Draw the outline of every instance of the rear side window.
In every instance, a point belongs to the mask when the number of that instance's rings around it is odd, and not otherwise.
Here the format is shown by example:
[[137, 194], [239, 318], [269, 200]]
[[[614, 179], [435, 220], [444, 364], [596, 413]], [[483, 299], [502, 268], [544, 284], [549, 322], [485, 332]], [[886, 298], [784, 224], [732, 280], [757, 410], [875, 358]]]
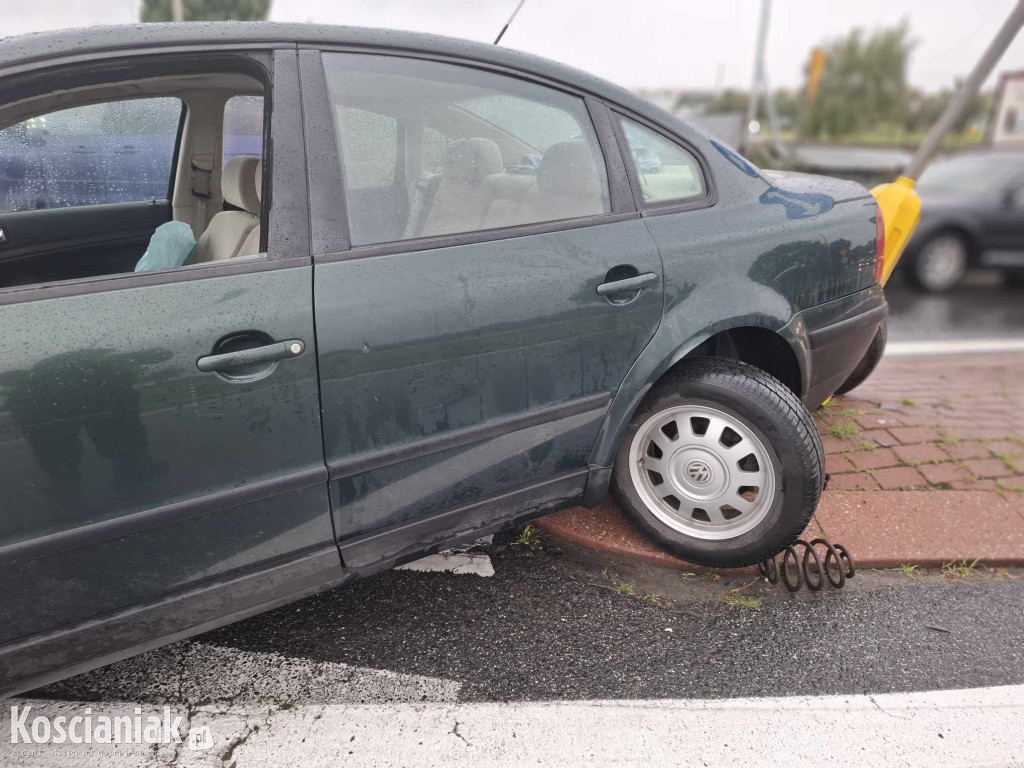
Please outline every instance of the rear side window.
[[337, 105], [334, 110], [338, 133], [342, 140], [347, 185], [351, 189], [363, 189], [389, 187], [394, 183], [398, 151], [398, 124], [395, 118], [381, 113], [353, 107]]
[[7, 212], [165, 199], [169, 193], [174, 150], [182, 108], [181, 100], [170, 97], [109, 102], [66, 109], [35, 117], [0, 130], [0, 211]]
[[227, 100], [224, 110], [222, 165], [226, 165], [233, 158], [244, 155], [261, 157], [263, 153], [263, 131], [264, 101], [263, 96], [237, 95]]
[[349, 222], [353, 246], [461, 233], [599, 215], [611, 212], [604, 160], [584, 103], [580, 98], [535, 83], [459, 65], [386, 56], [326, 52], [323, 57], [346, 186]]
[[640, 189], [643, 204], [647, 206], [702, 198], [707, 194], [704, 179], [697, 159], [685, 148], [662, 135], [634, 121], [620, 116], [619, 118]]

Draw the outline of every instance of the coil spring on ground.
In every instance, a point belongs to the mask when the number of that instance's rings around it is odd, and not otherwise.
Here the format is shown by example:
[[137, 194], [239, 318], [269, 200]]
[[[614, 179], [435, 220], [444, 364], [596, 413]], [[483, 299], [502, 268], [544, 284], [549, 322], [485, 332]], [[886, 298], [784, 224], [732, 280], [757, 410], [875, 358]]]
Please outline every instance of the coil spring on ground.
[[[773, 585], [781, 581], [790, 592], [797, 592], [805, 582], [808, 589], [816, 592], [823, 588], [826, 580], [836, 589], [842, 588], [848, 579], [855, 577], [855, 563], [852, 556], [847, 549], [840, 544], [832, 544], [821, 537], [808, 542], [799, 539], [782, 553], [781, 567], [774, 557], [759, 563], [757, 567], [760, 575]], [[820, 557], [815, 547], [820, 545], [825, 548], [824, 558]], [[803, 548], [802, 558], [797, 551], [799, 547]]]

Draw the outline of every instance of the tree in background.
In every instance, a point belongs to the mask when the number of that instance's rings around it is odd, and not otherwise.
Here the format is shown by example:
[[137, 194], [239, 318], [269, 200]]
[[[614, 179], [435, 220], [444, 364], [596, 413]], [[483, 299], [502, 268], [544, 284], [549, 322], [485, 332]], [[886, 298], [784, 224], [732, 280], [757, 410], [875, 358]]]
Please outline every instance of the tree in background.
[[[946, 88], [937, 93], [924, 93], [916, 89], [911, 90], [908, 100], [908, 113], [902, 127], [909, 132], [922, 133], [928, 130], [939, 117], [953, 96], [961, 87], [962, 81], [958, 79], [952, 88]], [[972, 128], [979, 139], [982, 133], [981, 126], [993, 108], [993, 95], [991, 91], [977, 93], [963, 116], [954, 125], [953, 132], [959, 134], [967, 133]]]
[[[707, 114], [734, 113], [745, 114], [749, 99], [749, 91], [728, 88], [723, 90], [706, 104], [704, 111]], [[778, 88], [773, 93], [777, 112], [784, 129], [796, 124], [802, 109], [802, 99], [799, 93], [783, 88]], [[763, 122], [767, 120], [767, 106], [762, 98], [759, 104], [757, 119]]]
[[825, 48], [827, 59], [815, 99], [809, 104], [801, 122], [801, 134], [815, 138], [832, 138], [887, 126], [901, 126], [906, 116], [908, 91], [907, 78], [907, 65], [914, 43], [910, 37], [908, 24], [904, 21], [895, 27], [880, 29], [866, 35], [862, 29], [853, 29], [845, 36], [829, 43]]
[[[257, 21], [267, 19], [270, 7], [270, 0], [183, 0], [184, 21], [211, 21], [230, 20]], [[140, 16], [141, 22], [161, 22], [172, 21], [172, 0], [143, 0]]]

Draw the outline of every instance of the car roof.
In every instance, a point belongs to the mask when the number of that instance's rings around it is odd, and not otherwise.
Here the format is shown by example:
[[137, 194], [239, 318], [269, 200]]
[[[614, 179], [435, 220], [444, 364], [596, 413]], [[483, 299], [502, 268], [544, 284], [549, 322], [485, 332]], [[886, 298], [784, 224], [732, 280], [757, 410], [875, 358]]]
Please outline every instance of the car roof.
[[173, 46], [239, 44], [334, 45], [371, 50], [385, 48], [397, 51], [439, 54], [456, 58], [484, 61], [565, 83], [580, 90], [604, 97], [662, 122], [679, 123], [670, 114], [620, 87], [582, 71], [539, 56], [524, 53], [504, 47], [437, 35], [384, 29], [294, 23], [225, 21], [217, 22], [156, 23], [94, 27], [44, 32], [0, 39], [0, 70], [13, 66], [70, 56], [105, 53], [142, 48], [150, 49]]

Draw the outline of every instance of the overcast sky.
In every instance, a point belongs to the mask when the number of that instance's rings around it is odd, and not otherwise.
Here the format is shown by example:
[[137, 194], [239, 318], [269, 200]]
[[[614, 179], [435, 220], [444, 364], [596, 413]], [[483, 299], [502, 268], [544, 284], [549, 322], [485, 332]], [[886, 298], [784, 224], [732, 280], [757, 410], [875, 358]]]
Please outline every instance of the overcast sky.
[[[744, 88], [749, 85], [760, 0], [528, 0], [502, 44], [569, 63], [628, 87], [667, 86], [708, 89], [721, 85]], [[875, 28], [906, 18], [918, 43], [910, 63], [910, 83], [930, 90], [946, 86], [970, 68], [1013, 4], [1012, 0], [775, 0], [768, 47], [768, 70], [773, 86], [799, 86], [809, 48], [855, 27]], [[518, 0], [273, 0], [271, 20], [278, 20], [402, 28], [491, 41]], [[139, 0], [0, 0], [2, 35], [104, 23], [125, 23], [137, 20]], [[1024, 69], [1024, 35], [1009, 50], [999, 69]]]

